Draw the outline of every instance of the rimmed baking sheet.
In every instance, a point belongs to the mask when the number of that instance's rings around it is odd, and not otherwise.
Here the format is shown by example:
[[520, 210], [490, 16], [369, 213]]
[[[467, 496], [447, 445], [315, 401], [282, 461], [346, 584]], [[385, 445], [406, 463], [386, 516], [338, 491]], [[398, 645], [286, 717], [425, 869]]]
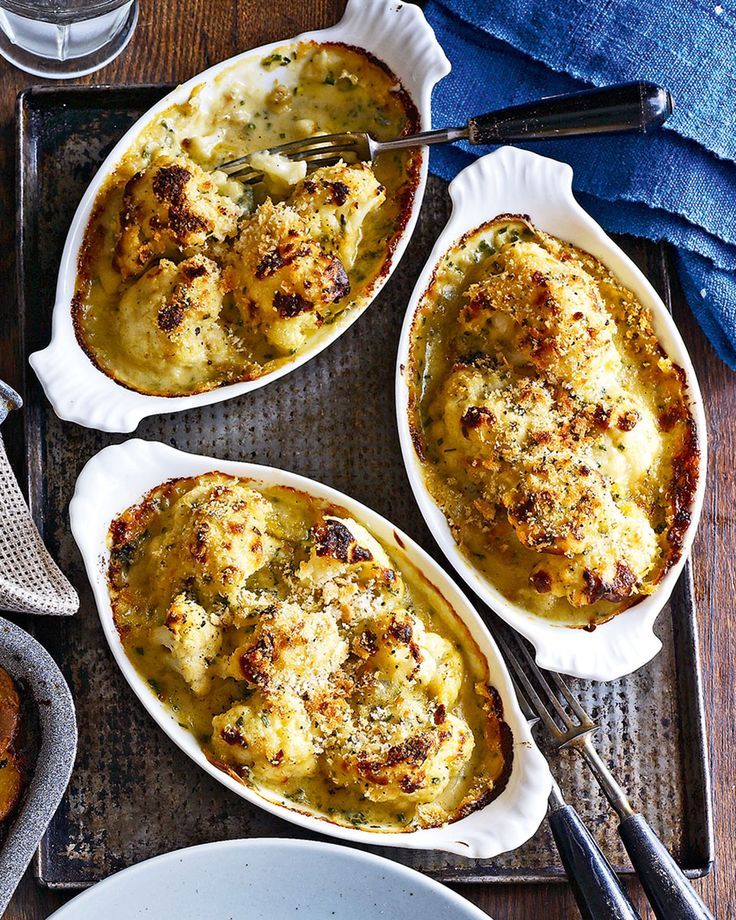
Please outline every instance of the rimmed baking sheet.
[[[94, 452], [121, 439], [57, 420], [31, 371], [27, 370], [25, 428], [29, 497], [34, 516], [49, 546], [81, 595], [81, 611], [69, 621], [34, 623], [34, 629], [62, 666], [76, 698], [80, 736], [76, 768], [66, 795], [41, 848], [37, 869], [43, 882], [54, 887], [83, 887], [129, 864], [172, 849], [223, 838], [258, 836], [300, 836], [298, 829], [235, 797], [192, 764], [148, 719], [112, 662], [68, 525], [67, 508], [79, 470]], [[307, 365], [259, 391], [222, 404], [143, 421], [136, 434], [190, 451], [281, 466], [348, 492], [409, 532], [443, 564], [443, 559], [424, 525], [405, 476], [394, 422], [393, 372], [399, 329], [413, 284], [450, 209], [444, 182], [431, 179], [416, 232], [398, 271], [370, 309], [341, 339]], [[572, 681], [584, 704], [601, 723], [597, 745], [638, 805], [690, 875], [707, 873], [712, 859], [711, 808], [690, 566], [656, 625], [664, 650], [634, 676], [606, 685]], [[18, 102], [19, 314], [26, 355], [48, 343], [58, 261], [71, 217], [88, 181], [115, 140], [167, 87], [35, 87], [22, 93]], [[380, 852], [447, 882], [532, 882], [563, 877], [551, 835], [545, 826], [519, 850], [490, 861], [472, 861], [441, 854], [384, 849]], [[570, 754], [551, 764], [569, 801], [575, 805], [615, 865], [630, 871], [610, 813], [587, 772]], [[624, 240], [624, 246], [669, 301], [667, 253], [654, 245]]]

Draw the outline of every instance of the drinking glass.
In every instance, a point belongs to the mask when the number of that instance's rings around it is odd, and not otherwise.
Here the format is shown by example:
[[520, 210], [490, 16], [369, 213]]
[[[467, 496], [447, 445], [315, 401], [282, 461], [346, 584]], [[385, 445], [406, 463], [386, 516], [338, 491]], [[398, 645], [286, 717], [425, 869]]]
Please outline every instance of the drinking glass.
[[125, 47], [133, 34], [138, 16], [138, 0], [0, 0], [0, 54], [16, 66], [27, 72], [38, 76], [63, 79], [82, 76], [102, 67], [114, 59]]

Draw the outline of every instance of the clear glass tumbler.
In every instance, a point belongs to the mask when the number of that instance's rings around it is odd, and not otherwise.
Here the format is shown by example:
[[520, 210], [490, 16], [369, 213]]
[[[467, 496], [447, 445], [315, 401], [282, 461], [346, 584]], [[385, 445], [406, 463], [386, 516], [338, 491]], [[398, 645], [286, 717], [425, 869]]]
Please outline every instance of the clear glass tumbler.
[[51, 78], [74, 78], [93, 72], [113, 60], [125, 47], [133, 34], [138, 16], [138, 0], [0, 0], [0, 54], [14, 65], [31, 74]]

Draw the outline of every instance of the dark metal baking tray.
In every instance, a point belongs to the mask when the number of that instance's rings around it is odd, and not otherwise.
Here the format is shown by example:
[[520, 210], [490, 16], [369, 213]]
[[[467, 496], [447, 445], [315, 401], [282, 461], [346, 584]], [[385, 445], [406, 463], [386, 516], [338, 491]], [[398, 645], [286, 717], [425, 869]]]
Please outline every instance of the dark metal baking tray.
[[[38, 864], [39, 878], [53, 887], [85, 886], [124, 866], [165, 851], [214, 839], [251, 836], [304, 836], [303, 832], [236, 797], [198, 769], [149, 719], [118, 672], [105, 643], [79, 557], [68, 529], [67, 508], [78, 472], [93, 452], [121, 439], [57, 420], [30, 371], [26, 383], [26, 449], [30, 505], [45, 539], [80, 593], [82, 609], [71, 621], [34, 623], [38, 635], [59, 661], [72, 686], [78, 709], [80, 737], [77, 765], [64, 800], [44, 840]], [[396, 522], [443, 562], [414, 502], [402, 465], [394, 418], [393, 379], [398, 332], [413, 284], [450, 209], [445, 183], [431, 179], [417, 229], [399, 270], [370, 309], [340, 340], [303, 367], [253, 394], [202, 409], [145, 420], [137, 430], [140, 437], [165, 441], [185, 450], [276, 465], [323, 481], [354, 496]], [[712, 859], [711, 809], [694, 611], [689, 566], [656, 626], [664, 647], [655, 660], [631, 677], [605, 685], [573, 681], [586, 707], [601, 724], [598, 747], [689, 875], [706, 874]], [[18, 106], [19, 312], [26, 354], [47, 344], [59, 256], [74, 209], [94, 171], [123, 130], [161, 95], [163, 87], [32, 88], [21, 95]], [[472, 861], [439, 853], [420, 853], [387, 848], [381, 852], [445, 881], [541, 882], [563, 875], [546, 823], [530, 842], [514, 852], [489, 861]], [[585, 769], [568, 756], [552, 764], [569, 801], [576, 805], [612, 861], [624, 871], [630, 870], [610, 813]], [[667, 299], [667, 254], [657, 247], [625, 240], [624, 245]]]

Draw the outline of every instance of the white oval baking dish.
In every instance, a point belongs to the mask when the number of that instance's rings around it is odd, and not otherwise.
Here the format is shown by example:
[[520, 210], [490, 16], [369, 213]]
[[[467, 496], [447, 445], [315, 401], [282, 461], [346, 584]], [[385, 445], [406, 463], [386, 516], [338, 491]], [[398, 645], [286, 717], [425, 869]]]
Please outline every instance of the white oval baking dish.
[[[155, 721], [184, 752], [212, 776], [236, 794], [278, 816], [310, 830], [358, 843], [445, 851], [468, 857], [488, 858], [517, 847], [534, 834], [545, 815], [552, 779], [546, 762], [534, 743], [527, 723], [520, 710], [507, 671], [496, 646], [482, 620], [454, 582], [412, 539], [373, 511], [345, 495], [315, 481], [271, 467], [222, 460], [185, 453], [160, 443], [134, 439], [103, 449], [88, 462], [79, 477], [70, 507], [71, 528], [86, 566], [106, 638], [117, 663], [131, 687]], [[380, 540], [404, 553], [442, 593], [470, 632], [489, 664], [490, 681], [502, 699], [504, 718], [513, 735], [513, 764], [507, 785], [500, 795], [485, 807], [450, 825], [407, 833], [382, 833], [342, 827], [320, 818], [301, 814], [258, 794], [208, 762], [195, 738], [178, 724], [175, 716], [160, 702], [129, 661], [114, 625], [106, 578], [109, 556], [106, 539], [110, 522], [153, 487], [170, 478], [196, 475], [215, 470], [273, 485], [292, 487], [342, 506], [374, 532]]]
[[[305, 363], [345, 332], [370, 304], [397, 265], [410, 238], [419, 213], [427, 178], [428, 152], [423, 148], [419, 178], [409, 216], [384, 272], [374, 284], [369, 303], [348, 312], [332, 326], [331, 335], [310, 346], [289, 363], [257, 379], [235, 383], [202, 393], [177, 397], [149, 396], [124, 387], [95, 367], [76, 339], [70, 307], [74, 293], [78, 255], [97, 193], [140, 132], [162, 111], [189, 98], [192, 90], [248, 58], [260, 58], [277, 48], [300, 41], [341, 42], [368, 51], [387, 65], [399, 79], [419, 112], [421, 131], [431, 128], [431, 95], [434, 85], [450, 71], [450, 64], [419, 7], [394, 0], [349, 0], [344, 16], [335, 26], [250, 50], [211, 67], [176, 88], [138, 120], [111, 151], [88, 188], [77, 209], [66, 240], [59, 270], [50, 345], [28, 359], [58, 417], [107, 432], [131, 432], [144, 417], [202, 406], [239, 396], [268, 384]], [[263, 80], [273, 80], [273, 76], [264, 70]]]
[[[448, 185], [453, 207], [449, 220], [434, 247], [412, 293], [401, 332], [397, 361], [396, 386], [397, 419], [404, 463], [417, 503], [437, 543], [465, 583], [509, 624], [534, 645], [538, 666], [587, 679], [614, 680], [637, 669], [657, 655], [662, 646], [652, 627], [667, 601], [687, 559], [702, 509], [706, 469], [706, 423], [701, 395], [690, 359], [672, 317], [646, 277], [575, 200], [572, 191], [572, 170], [570, 165], [507, 146], [473, 162]], [[669, 355], [684, 369], [700, 450], [699, 478], [681, 556], [650, 596], [590, 632], [553, 624], [508, 601], [459, 551], [444, 515], [428, 491], [411, 436], [408, 414], [409, 391], [403, 371], [408, 365], [412, 320], [441, 256], [466, 233], [500, 214], [526, 214], [538, 228], [587, 251], [600, 260], [651, 312], [656, 335]]]

